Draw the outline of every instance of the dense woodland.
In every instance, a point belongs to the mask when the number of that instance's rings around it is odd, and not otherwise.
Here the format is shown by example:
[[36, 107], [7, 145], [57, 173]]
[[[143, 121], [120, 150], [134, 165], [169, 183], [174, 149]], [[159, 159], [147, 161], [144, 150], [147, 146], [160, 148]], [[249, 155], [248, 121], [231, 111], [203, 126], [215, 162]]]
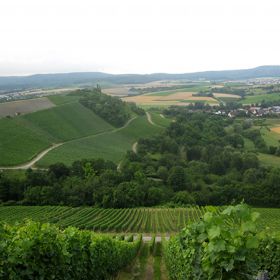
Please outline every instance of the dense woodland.
[[101, 117], [114, 126], [119, 127], [123, 126], [132, 116], [133, 112], [139, 115], [144, 114], [144, 111], [136, 106], [135, 104], [131, 103], [127, 103], [116, 97], [110, 96], [102, 93], [101, 89], [98, 85], [97, 88], [90, 90], [81, 90], [75, 93], [82, 96], [79, 101], [83, 105], [91, 110]]
[[170, 206], [196, 204], [201, 205], [223, 205], [244, 200], [251, 205], [275, 207], [280, 206], [280, 170], [261, 166], [256, 153], [249, 153], [244, 147], [244, 141], [247, 137], [254, 142], [257, 150], [278, 153], [280, 147], [267, 147], [262, 138], [248, 120], [235, 121], [231, 119], [206, 113], [196, 112], [189, 112], [184, 109], [175, 108], [166, 110], [165, 114], [176, 119], [162, 134], [148, 139], [139, 139], [137, 153], [128, 152], [119, 170], [114, 163], [100, 159], [76, 161], [70, 167], [60, 163], [50, 166], [48, 171], [40, 170], [27, 170], [25, 176], [9, 176], [4, 173], [0, 174], [0, 201], [5, 204], [44, 205], [69, 205], [73, 206], [90, 205], [108, 208], [117, 208], [147, 206], [166, 205]]

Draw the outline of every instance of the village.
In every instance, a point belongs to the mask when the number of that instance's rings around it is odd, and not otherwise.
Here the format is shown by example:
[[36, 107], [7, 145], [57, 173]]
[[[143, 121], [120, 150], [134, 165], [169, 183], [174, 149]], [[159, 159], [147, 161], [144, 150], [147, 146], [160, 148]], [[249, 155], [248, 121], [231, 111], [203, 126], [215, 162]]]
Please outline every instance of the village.
[[273, 106], [265, 108], [256, 106], [243, 106], [245, 107], [229, 110], [221, 110], [223, 109], [214, 112], [215, 115], [218, 115], [227, 116], [231, 118], [237, 117], [252, 116], [258, 117], [271, 116], [280, 116], [280, 106]]

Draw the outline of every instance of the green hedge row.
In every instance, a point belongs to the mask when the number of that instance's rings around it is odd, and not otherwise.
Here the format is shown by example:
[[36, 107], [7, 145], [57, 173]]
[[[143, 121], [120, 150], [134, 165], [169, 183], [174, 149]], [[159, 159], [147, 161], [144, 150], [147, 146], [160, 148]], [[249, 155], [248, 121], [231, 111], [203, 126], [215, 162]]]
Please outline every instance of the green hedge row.
[[257, 251], [258, 259], [258, 269], [262, 271], [268, 271], [269, 276], [271, 280], [280, 280], [280, 237], [272, 236], [265, 236], [260, 239], [260, 242], [259, 247]]
[[271, 280], [276, 280], [280, 279], [280, 239], [271, 235], [263, 235], [258, 233], [256, 223], [258, 217], [258, 213], [252, 212], [250, 208], [243, 203], [234, 207], [232, 205], [219, 214], [206, 213], [200, 222], [189, 225], [177, 236], [171, 239], [164, 247], [164, 256], [171, 280], [202, 280], [206, 279], [217, 280], [221, 280], [234, 279], [239, 280], [256, 279], [255, 276], [261, 271], [267, 271]]
[[81, 231], [75, 228], [70, 227], [62, 231], [56, 226], [48, 224], [42, 224], [29, 221], [25, 225], [17, 226], [0, 225], [0, 279], [55, 279], [59, 280], [76, 279], [89, 279], [93, 280], [109, 279], [114, 275], [122, 268], [131, 262], [138, 252], [141, 241], [129, 242], [117, 240], [103, 235], [99, 235], [89, 231]]

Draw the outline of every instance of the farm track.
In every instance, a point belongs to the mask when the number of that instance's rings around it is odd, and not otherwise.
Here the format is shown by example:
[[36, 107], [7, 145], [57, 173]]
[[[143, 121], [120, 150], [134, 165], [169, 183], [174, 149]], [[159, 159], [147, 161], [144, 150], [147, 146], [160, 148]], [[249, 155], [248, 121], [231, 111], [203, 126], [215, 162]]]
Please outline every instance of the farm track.
[[67, 143], [83, 140], [83, 139], [94, 138], [102, 135], [107, 134], [115, 133], [122, 130], [129, 126], [132, 121], [138, 117], [134, 117], [127, 121], [127, 122], [124, 126], [112, 130], [106, 131], [101, 132], [96, 134], [93, 134], [86, 136], [59, 143], [57, 143], [36, 155], [32, 160], [18, 165], [12, 166], [5, 166], [1, 167], [0, 165], [0, 170], [11, 170], [30, 169], [28, 168], [35, 169], [43, 169], [34, 167], [35, 164], [51, 151]]
[[136, 154], [137, 154], [137, 148], [138, 142], [135, 142], [132, 147], [132, 151]]
[[44, 157], [47, 153], [56, 148], [64, 144], [64, 142], [62, 143], [57, 143], [36, 155], [31, 161], [21, 164], [15, 166], [5, 167], [0, 167], [1, 170], [9, 170], [26, 169], [30, 168], [37, 169], [33, 167], [34, 164]]

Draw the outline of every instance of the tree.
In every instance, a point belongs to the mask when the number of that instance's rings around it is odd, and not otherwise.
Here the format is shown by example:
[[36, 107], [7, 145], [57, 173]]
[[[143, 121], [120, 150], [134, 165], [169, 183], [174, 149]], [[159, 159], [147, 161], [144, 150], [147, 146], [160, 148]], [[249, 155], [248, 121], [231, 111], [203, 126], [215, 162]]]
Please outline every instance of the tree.
[[189, 192], [185, 191], [180, 191], [176, 193], [175, 194], [172, 200], [176, 203], [178, 204], [185, 205], [191, 205], [195, 204], [195, 201], [193, 197]]
[[170, 186], [176, 191], [184, 190], [186, 187], [187, 180], [186, 179], [186, 174], [184, 168], [180, 166], [174, 166], [176, 167], [172, 167], [169, 174], [168, 179], [167, 181]]

